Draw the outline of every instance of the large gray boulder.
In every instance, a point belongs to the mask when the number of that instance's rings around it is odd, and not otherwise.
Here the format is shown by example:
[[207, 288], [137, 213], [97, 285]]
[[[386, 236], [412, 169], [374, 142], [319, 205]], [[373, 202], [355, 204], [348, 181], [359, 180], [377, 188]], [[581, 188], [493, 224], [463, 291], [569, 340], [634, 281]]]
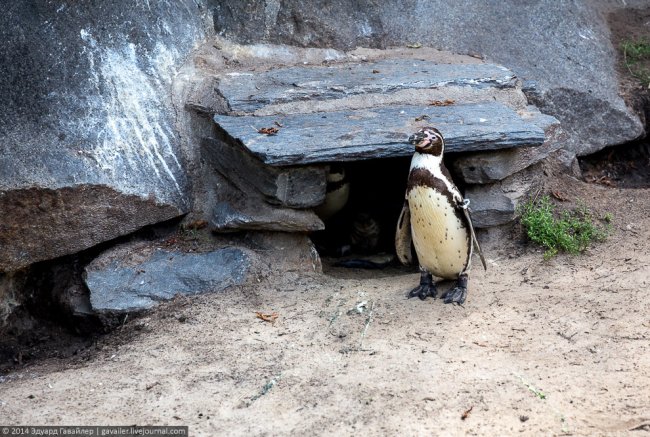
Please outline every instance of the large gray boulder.
[[0, 56], [0, 93], [3, 102], [0, 120], [0, 271], [12, 271], [38, 261], [76, 252], [135, 230], [143, 226], [175, 217], [189, 211], [191, 200], [172, 96], [172, 82], [177, 70], [197, 43], [205, 38], [206, 25], [202, 3], [192, 0], [169, 2], [111, 2], [19, 1], [4, 5], [0, 20], [0, 36], [3, 46]]
[[608, 27], [603, 13], [615, 7], [619, 2], [579, 0], [565, 3], [552, 0], [529, 1], [509, 0], [494, 2], [475, 0], [456, 2], [441, 0], [420, 1], [416, 0], [378, 2], [371, 0], [352, 2], [342, 0], [306, 2], [295, 0], [257, 0], [242, 2], [211, 0], [217, 34], [243, 43], [266, 42], [349, 49], [359, 46], [382, 47], [420, 44], [461, 53], [479, 54], [510, 68], [524, 81], [528, 96], [542, 111], [558, 118], [569, 135], [565, 148], [581, 155], [634, 139], [644, 133], [644, 128], [638, 116], [628, 109], [618, 94], [619, 86], [615, 68], [616, 52], [610, 41]]

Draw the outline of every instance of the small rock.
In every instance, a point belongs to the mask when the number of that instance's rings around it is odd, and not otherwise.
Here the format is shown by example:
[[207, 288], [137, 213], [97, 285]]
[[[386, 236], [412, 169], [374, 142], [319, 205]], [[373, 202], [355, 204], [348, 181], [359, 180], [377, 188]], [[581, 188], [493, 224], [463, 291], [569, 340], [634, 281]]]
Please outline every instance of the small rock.
[[505, 195], [498, 185], [490, 185], [486, 186], [478, 186], [467, 188], [465, 196], [471, 200], [470, 208], [473, 223], [476, 228], [484, 228], [496, 226], [510, 222], [513, 219], [515, 211], [515, 205], [513, 201]]
[[481, 185], [470, 185], [465, 191], [465, 197], [471, 200], [470, 206], [474, 226], [478, 228], [484, 228], [496, 226], [508, 223], [514, 219], [517, 202], [525, 195], [541, 183], [541, 165], [537, 164], [519, 172], [495, 184]]

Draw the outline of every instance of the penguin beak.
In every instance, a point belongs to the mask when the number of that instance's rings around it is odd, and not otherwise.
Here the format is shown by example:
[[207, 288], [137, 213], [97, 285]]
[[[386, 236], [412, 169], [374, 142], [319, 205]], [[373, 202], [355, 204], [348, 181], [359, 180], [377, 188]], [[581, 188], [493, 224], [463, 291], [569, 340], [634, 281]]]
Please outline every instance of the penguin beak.
[[408, 140], [411, 144], [415, 145], [417, 144], [425, 138], [425, 136], [423, 132], [420, 132], [410, 135]]

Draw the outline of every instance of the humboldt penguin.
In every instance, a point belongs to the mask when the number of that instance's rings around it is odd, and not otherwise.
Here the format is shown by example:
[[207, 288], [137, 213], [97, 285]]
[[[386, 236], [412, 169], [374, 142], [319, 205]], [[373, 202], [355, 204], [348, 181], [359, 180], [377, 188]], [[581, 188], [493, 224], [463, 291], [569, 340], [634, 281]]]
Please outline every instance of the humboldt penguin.
[[472, 254], [475, 244], [485, 270], [486, 264], [474, 232], [468, 208], [469, 200], [463, 198], [443, 163], [444, 138], [436, 128], [426, 127], [409, 137], [409, 142], [415, 145], [415, 152], [412, 159], [407, 184], [404, 206], [398, 220], [395, 242], [397, 256], [403, 264], [412, 263], [411, 243], [414, 247], [418, 258], [421, 273], [420, 284], [409, 293], [408, 298], [416, 296], [423, 300], [428, 296], [435, 297], [438, 291], [431, 275], [445, 279], [456, 279], [457, 285], [442, 296], [445, 303], [454, 303], [461, 305], [465, 302]]
[[339, 257], [348, 254], [351, 250], [348, 234], [348, 210], [347, 206], [350, 194], [350, 184], [343, 166], [339, 164], [332, 164], [329, 168], [326, 177], [326, 195], [323, 203], [314, 208], [314, 212], [325, 222], [325, 229], [312, 234], [312, 238], [320, 254]]
[[329, 219], [343, 209], [348, 202], [350, 190], [350, 185], [346, 175], [345, 170], [341, 165], [332, 164], [329, 169], [326, 178], [326, 196], [324, 202], [315, 208], [316, 214], [324, 221]]

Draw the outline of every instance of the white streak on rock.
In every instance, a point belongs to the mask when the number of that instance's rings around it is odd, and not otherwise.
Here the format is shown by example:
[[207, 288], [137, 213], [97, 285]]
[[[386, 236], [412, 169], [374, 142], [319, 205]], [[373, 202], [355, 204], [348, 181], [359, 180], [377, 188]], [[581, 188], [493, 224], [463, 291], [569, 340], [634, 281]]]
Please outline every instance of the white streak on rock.
[[100, 139], [89, 152], [108, 177], [128, 182], [139, 175], [154, 175], [163, 182], [171, 181], [181, 195], [182, 190], [175, 176], [183, 169], [174, 151], [174, 131], [170, 123], [171, 107], [165, 99], [175, 71], [175, 66], [179, 58], [177, 51], [158, 43], [150, 53], [143, 52], [133, 44], [100, 47], [89, 31], [82, 29], [79, 36], [88, 44], [84, 51], [89, 61], [91, 80], [98, 94], [89, 97], [89, 115], [86, 121], [90, 138], [94, 134]]

